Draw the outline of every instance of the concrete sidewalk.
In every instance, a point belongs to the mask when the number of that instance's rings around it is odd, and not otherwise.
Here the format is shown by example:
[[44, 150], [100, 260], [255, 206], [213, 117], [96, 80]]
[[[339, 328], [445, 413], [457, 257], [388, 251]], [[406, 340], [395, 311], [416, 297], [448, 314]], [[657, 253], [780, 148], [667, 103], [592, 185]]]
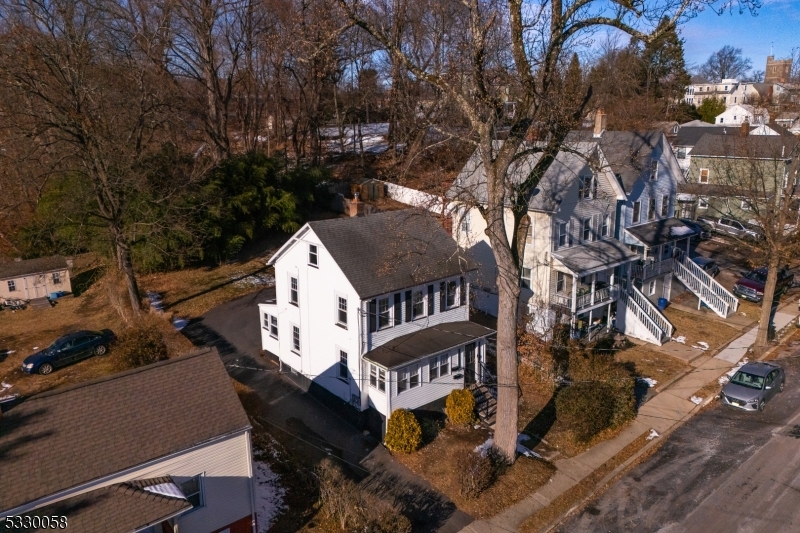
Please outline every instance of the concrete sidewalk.
[[[635, 420], [616, 437], [601, 443], [575, 457], [553, 461], [557, 469], [548, 484], [518, 503], [506, 509], [491, 519], [474, 522], [461, 531], [469, 533], [506, 533], [517, 530], [527, 518], [547, 506], [556, 498], [577, 484], [639, 437], [653, 429], [662, 435], [692, 416], [700, 407], [689, 400], [701, 388], [717, 379], [727, 372], [744, 356], [755, 340], [757, 327], [754, 327], [733, 341], [714, 357], [707, 357], [690, 372], [641, 406]], [[791, 304], [775, 314], [775, 330], [779, 331], [792, 323], [798, 315], [788, 312], [795, 304]]]

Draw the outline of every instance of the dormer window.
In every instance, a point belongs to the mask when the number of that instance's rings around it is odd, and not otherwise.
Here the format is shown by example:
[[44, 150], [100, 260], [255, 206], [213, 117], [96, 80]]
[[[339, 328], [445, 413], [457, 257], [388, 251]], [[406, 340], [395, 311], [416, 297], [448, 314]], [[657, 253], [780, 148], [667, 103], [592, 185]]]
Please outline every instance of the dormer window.
[[590, 199], [596, 197], [596, 181], [592, 175], [587, 176], [579, 176], [579, 199]]

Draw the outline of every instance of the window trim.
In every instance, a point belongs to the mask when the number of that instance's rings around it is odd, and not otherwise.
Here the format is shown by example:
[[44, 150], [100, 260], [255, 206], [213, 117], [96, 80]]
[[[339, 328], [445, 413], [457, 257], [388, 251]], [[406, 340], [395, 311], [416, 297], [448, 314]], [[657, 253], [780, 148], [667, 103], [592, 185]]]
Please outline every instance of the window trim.
[[297, 355], [301, 355], [302, 344], [301, 339], [301, 331], [299, 326], [291, 323], [292, 338], [291, 351]]
[[8, 292], [15, 292], [17, 291], [16, 284], [16, 280], [8, 280], [7, 284], [8, 290]]
[[[348, 311], [348, 300], [346, 296], [335, 291], [335, 324], [340, 327], [344, 329], [348, 329], [349, 312]], [[342, 313], [344, 313], [344, 321], [342, 321]], [[342, 309], [342, 303], [344, 303], [344, 309]]]
[[52, 275], [52, 283], [55, 285], [60, 285], [62, 282], [61, 277], [61, 273], [59, 272], [53, 272]]
[[670, 196], [668, 195], [663, 195], [662, 198], [661, 213], [661, 217], [664, 218], [668, 217], [669, 212], [670, 200]]
[[659, 163], [658, 159], [650, 159], [649, 174], [650, 172], [649, 179], [651, 181], [657, 181], [658, 177]]
[[647, 220], [652, 221], [656, 219], [657, 202], [656, 198], [648, 198], [648, 207]]
[[609, 235], [610, 219], [610, 215], [607, 214], [603, 216], [603, 217], [601, 225], [601, 237], [608, 237]]
[[[557, 228], [556, 249], [560, 249], [569, 246], [569, 231], [568, 222], [557, 221]], [[562, 237], [564, 242], [562, 245]]]
[[710, 174], [710, 170], [707, 168], [700, 168], [700, 170], [698, 178], [698, 183], [703, 184], [708, 184], [709, 182]]
[[556, 271], [556, 293], [564, 293], [566, 290], [566, 280], [567, 276], [564, 272]]
[[369, 367], [369, 386], [375, 389], [382, 393], [386, 393], [386, 369], [380, 367], [370, 362]]
[[595, 177], [592, 173], [591, 175], [579, 175], [579, 187], [578, 196], [579, 200], [588, 200], [596, 198], [596, 181]]
[[709, 205], [708, 202], [708, 197], [703, 196], [699, 196], [698, 199], [698, 209], [708, 209]]
[[[429, 368], [429, 377], [428, 381], [429, 383], [447, 376], [451, 375], [450, 354], [448, 353], [436, 355], [430, 358], [428, 366]], [[436, 369], [435, 376], [434, 375], [434, 369]], [[443, 373], [442, 368], [446, 369]]]
[[298, 307], [299, 307], [299, 280], [297, 277], [289, 276], [289, 303]]
[[[337, 346], [336, 347], [339, 357], [337, 378], [342, 381], [346, 383], [350, 382], [349, 375], [350, 375], [348, 361], [348, 353], [344, 350]], [[342, 375], [344, 371], [344, 376]]]
[[588, 243], [593, 241], [592, 237], [593, 231], [592, 225], [593, 217], [587, 217], [582, 220], [581, 225], [581, 242]]
[[197, 481], [197, 492], [189, 494], [184, 494], [185, 499], [189, 502], [189, 498], [195, 495], [199, 495], [199, 502], [197, 506], [193, 505], [186, 514], [205, 507], [206, 505], [204, 494], [204, 483], [205, 471], [193, 476], [186, 476], [189, 478], [177, 484], [182, 493], [183, 491], [183, 485], [196, 479]]
[[[319, 268], [319, 259], [318, 246], [314, 244], [309, 243], [308, 248], [308, 265], [314, 268]], [[311, 260], [313, 256], [313, 261]]]
[[[392, 307], [390, 304], [390, 299], [388, 295], [387, 296], [376, 299], [377, 303], [376, 312], [376, 329], [379, 331], [392, 327], [392, 318], [391, 313]], [[386, 306], [385, 311], [381, 311], [381, 305], [384, 301]], [[383, 319], [385, 319], [385, 324], [381, 324]]]
[[642, 201], [638, 200], [633, 202], [632, 209], [632, 223], [639, 223], [641, 220], [641, 202]]
[[448, 279], [446, 282], [446, 309], [449, 310], [458, 307], [458, 281], [455, 279]]
[[[269, 333], [271, 337], [277, 340], [279, 337], [278, 316], [274, 315], [270, 315], [270, 322]], [[272, 332], [274, 327], [274, 333]]]
[[[423, 290], [419, 289], [420, 290], [412, 290], [412, 320], [416, 320], [427, 317], [426, 313], [425, 315], [426, 307], [425, 294]], [[415, 302], [417, 294], [419, 294], [420, 298], [419, 302]], [[420, 307], [420, 312], [418, 315], [416, 308], [418, 304]]]

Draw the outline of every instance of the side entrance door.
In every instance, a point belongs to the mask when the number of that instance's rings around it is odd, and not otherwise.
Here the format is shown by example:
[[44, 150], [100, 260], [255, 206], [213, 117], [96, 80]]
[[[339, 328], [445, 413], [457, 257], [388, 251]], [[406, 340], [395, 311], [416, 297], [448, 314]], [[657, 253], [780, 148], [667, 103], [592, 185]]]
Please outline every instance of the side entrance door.
[[465, 345], [465, 384], [471, 384], [476, 382], [476, 344], [475, 342]]

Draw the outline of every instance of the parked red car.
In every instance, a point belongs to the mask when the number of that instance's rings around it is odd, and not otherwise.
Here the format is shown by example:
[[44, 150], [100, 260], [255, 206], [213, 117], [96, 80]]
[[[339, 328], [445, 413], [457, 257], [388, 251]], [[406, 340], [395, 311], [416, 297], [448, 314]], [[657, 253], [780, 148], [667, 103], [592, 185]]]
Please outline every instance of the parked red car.
[[[733, 287], [734, 294], [746, 300], [757, 302], [762, 302], [767, 276], [767, 268], [764, 267], [745, 272]], [[794, 274], [785, 268], [778, 271], [778, 277], [775, 290], [775, 294], [781, 294], [787, 290], [792, 284], [794, 280]]]

